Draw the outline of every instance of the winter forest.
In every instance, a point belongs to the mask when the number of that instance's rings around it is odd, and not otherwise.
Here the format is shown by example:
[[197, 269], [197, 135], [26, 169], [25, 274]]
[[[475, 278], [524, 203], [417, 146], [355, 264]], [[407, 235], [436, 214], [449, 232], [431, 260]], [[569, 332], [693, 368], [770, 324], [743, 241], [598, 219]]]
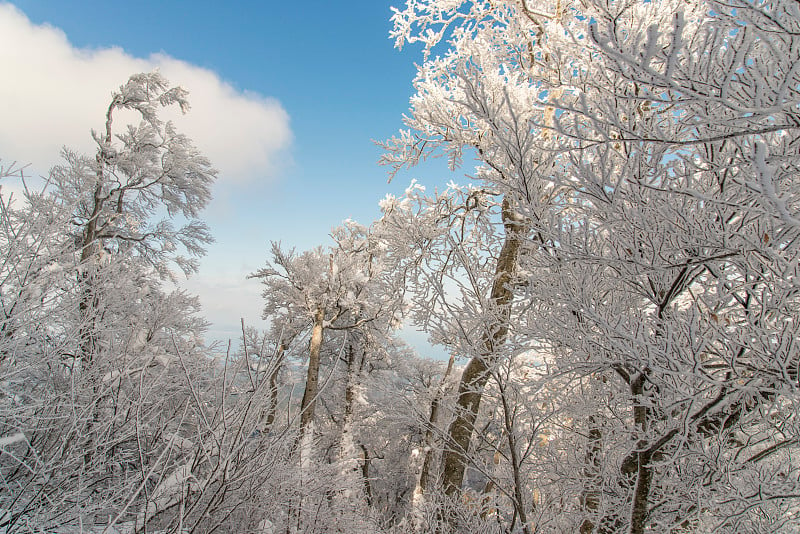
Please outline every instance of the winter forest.
[[[211, 161], [162, 114], [173, 107], [189, 113], [190, 92], [155, 72], [134, 74], [115, 90], [91, 134], [97, 151], [85, 154], [64, 148], [62, 163], [18, 194], [0, 194], [0, 533], [631, 533], [794, 533], [800, 529], [800, 1], [791, 0], [410, 0], [392, 16], [394, 46], [414, 45], [420, 51], [412, 101], [395, 137], [385, 140], [376, 179], [438, 156], [464, 172], [464, 183], [433, 191], [413, 181], [403, 196], [385, 196], [378, 221], [346, 221], [312, 250], [298, 251], [274, 244], [251, 277], [262, 282], [264, 331], [242, 323], [241, 337], [219, 355], [204, 340], [205, 321], [197, 300], [172, 282], [197, 270], [197, 259], [214, 237], [201, 218], [217, 174]], [[422, 358], [396, 334], [402, 324], [414, 325], [451, 354], [449, 362]], [[0, 182], [26, 174], [11, 154], [2, 154]]]

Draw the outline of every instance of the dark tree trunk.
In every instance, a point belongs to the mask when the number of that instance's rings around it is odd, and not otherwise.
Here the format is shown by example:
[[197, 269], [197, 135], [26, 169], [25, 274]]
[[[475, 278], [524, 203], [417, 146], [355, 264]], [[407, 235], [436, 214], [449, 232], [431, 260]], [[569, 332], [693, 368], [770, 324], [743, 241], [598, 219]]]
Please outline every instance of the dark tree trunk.
[[490, 300], [495, 319], [493, 324], [488, 325], [483, 342], [484, 353], [472, 358], [463, 372], [459, 387], [455, 416], [448, 430], [446, 448], [442, 461], [442, 485], [447, 495], [452, 497], [460, 492], [475, 421], [479, 411], [483, 390], [488, 380], [491, 369], [498, 359], [497, 350], [504, 344], [508, 329], [508, 321], [513, 294], [510, 285], [517, 266], [520, 247], [529, 227], [513, 209], [509, 200], [504, 198], [502, 209], [502, 216], [505, 232], [505, 240], [498, 259]]

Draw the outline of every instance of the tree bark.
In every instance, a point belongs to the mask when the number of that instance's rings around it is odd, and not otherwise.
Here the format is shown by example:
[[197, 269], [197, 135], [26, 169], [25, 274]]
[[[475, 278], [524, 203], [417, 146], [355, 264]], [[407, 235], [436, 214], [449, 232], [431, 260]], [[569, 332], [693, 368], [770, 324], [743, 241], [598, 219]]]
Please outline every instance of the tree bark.
[[112, 132], [113, 112], [117, 105], [117, 98], [114, 98], [107, 109], [106, 116], [106, 129], [105, 136], [101, 141], [96, 157], [97, 166], [96, 171], [96, 184], [93, 192], [92, 211], [83, 229], [80, 254], [80, 269], [79, 276], [81, 284], [81, 295], [79, 303], [79, 313], [81, 321], [79, 328], [79, 351], [82, 362], [88, 366], [92, 363], [97, 351], [98, 342], [96, 328], [96, 318], [99, 302], [97, 273], [102, 245], [99, 238], [100, 230], [100, 215], [107, 199], [104, 195], [103, 187], [105, 183], [105, 170], [110, 159], [108, 147], [112, 139]]
[[[358, 355], [356, 355], [356, 347], [351, 341], [347, 353], [347, 381], [345, 389], [345, 399], [344, 414], [339, 442], [340, 479], [344, 488], [343, 495], [348, 502], [364, 500], [358, 494], [364, 486], [363, 473], [363, 463], [359, 474], [359, 461], [356, 442], [353, 430], [353, 423], [357, 391], [364, 362], [365, 356], [363, 345], [358, 347]], [[362, 452], [366, 455], [366, 449], [359, 443]]]
[[411, 456], [409, 471], [416, 474], [416, 482], [410, 503], [410, 514], [414, 532], [422, 532], [424, 528], [423, 521], [423, 508], [425, 501], [425, 496], [432, 478], [431, 471], [434, 460], [434, 429], [438, 421], [441, 403], [445, 394], [447, 382], [454, 366], [455, 355], [451, 353], [445, 372], [440, 381], [431, 403], [429, 415], [424, 435], [419, 449], [422, 460], [420, 465], [419, 456]]
[[[647, 440], [643, 437], [637, 444], [638, 450], [636, 454], [637, 463], [636, 470], [636, 481], [632, 505], [630, 534], [644, 534], [646, 522], [649, 511], [649, 495], [653, 476], [651, 462], [651, 452], [646, 449], [647, 445]], [[641, 372], [631, 384], [631, 392], [635, 401], [633, 409], [635, 423], [642, 435], [646, 435], [650, 415], [644, 399], [645, 394], [644, 385], [646, 380], [647, 370]]]
[[417, 486], [414, 491], [415, 499], [417, 494], [421, 495], [425, 493], [429, 485], [431, 466], [433, 459], [433, 430], [438, 420], [439, 410], [443, 396], [445, 391], [446, 383], [453, 368], [455, 355], [451, 354], [447, 367], [436, 393], [431, 403], [430, 413], [423, 443], [424, 458], [419, 475]]
[[363, 455], [363, 460], [361, 470], [367, 506], [372, 506], [373, 502], [372, 489], [370, 479], [370, 471], [371, 459], [367, 448], [362, 444], [360, 444]]
[[645, 451], [638, 452], [638, 463], [637, 478], [631, 515], [631, 534], [644, 534], [649, 511], [649, 497], [653, 476], [650, 454]]
[[[600, 485], [602, 482], [600, 478], [600, 473], [601, 469], [599, 456], [602, 448], [602, 434], [600, 430], [596, 425], [595, 417], [590, 416], [588, 436], [589, 440], [583, 471], [585, 488], [582, 493], [581, 500], [584, 511], [589, 517], [585, 518], [580, 527], [579, 534], [591, 534], [595, 530], [595, 525], [591, 518], [596, 515], [600, 507], [601, 489]], [[600, 532], [606, 532], [602, 528]]]
[[446, 448], [442, 461], [442, 485], [447, 495], [452, 497], [460, 492], [463, 481], [465, 466], [475, 422], [480, 406], [483, 390], [490, 375], [490, 371], [497, 360], [497, 350], [504, 344], [508, 329], [508, 322], [513, 294], [510, 284], [518, 262], [519, 251], [528, 229], [528, 224], [513, 209], [507, 197], [502, 203], [502, 219], [505, 231], [505, 240], [498, 259], [490, 297], [491, 310], [494, 314], [494, 322], [488, 326], [483, 342], [484, 353], [471, 359], [463, 372], [459, 386], [455, 417], [448, 430]]
[[314, 417], [316, 398], [319, 392], [319, 381], [320, 353], [323, 337], [325, 310], [320, 307], [315, 311], [313, 328], [309, 345], [309, 358], [306, 383], [301, 405], [300, 438], [302, 441], [308, 428]]
[[276, 416], [278, 400], [278, 386], [277, 381], [283, 362], [285, 352], [289, 343], [285, 341], [281, 341], [273, 357], [269, 379], [270, 402], [265, 423], [265, 428], [269, 429], [273, 426]]
[[98, 221], [104, 200], [102, 196], [103, 166], [102, 150], [97, 157], [98, 166], [97, 177], [98, 181], [93, 196], [92, 212], [84, 228], [81, 244], [79, 270], [79, 276], [81, 287], [81, 294], [78, 307], [81, 322], [79, 328], [79, 351], [82, 362], [88, 366], [93, 362], [97, 349], [96, 315], [99, 304], [98, 285], [98, 264], [101, 247], [98, 236]]

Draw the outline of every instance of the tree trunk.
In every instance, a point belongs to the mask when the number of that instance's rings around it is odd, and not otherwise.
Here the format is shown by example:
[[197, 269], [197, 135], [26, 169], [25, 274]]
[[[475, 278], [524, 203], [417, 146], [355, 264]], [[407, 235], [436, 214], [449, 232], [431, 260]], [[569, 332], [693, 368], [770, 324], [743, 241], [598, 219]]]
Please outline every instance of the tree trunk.
[[513, 500], [513, 504], [522, 526], [522, 530], [524, 534], [531, 534], [526, 511], [522, 475], [521, 470], [522, 464], [519, 452], [519, 447], [513, 421], [512, 410], [507, 398], [505, 388], [501, 386], [500, 392], [503, 410], [504, 422], [510, 457], [512, 470], [512, 476], [514, 485]]
[[[422, 510], [425, 500], [425, 494], [429, 486], [434, 455], [433, 445], [434, 439], [434, 429], [438, 421], [440, 405], [445, 392], [447, 381], [452, 371], [455, 356], [451, 353], [446, 370], [431, 402], [430, 413], [420, 451], [423, 458], [415, 488], [412, 494], [411, 507], [411, 514], [415, 531], [422, 531]], [[415, 459], [411, 464], [411, 472], [416, 473], [419, 460]]]
[[597, 513], [600, 507], [601, 489], [600, 485], [602, 482], [600, 475], [601, 468], [600, 463], [600, 454], [602, 446], [602, 434], [600, 429], [596, 425], [595, 417], [589, 416], [588, 446], [583, 471], [585, 487], [581, 496], [581, 501], [584, 511], [587, 516], [582, 523], [579, 530], [580, 534], [591, 534], [595, 530], [595, 525], [592, 519]]
[[[102, 193], [102, 166], [98, 172], [98, 182], [95, 187], [93, 209], [84, 229], [81, 245], [79, 271], [81, 294], [78, 306], [80, 319], [79, 334], [79, 352], [82, 363], [87, 367], [93, 362], [97, 349], [96, 315], [99, 304], [98, 285], [98, 264], [101, 246], [97, 234], [98, 219], [103, 202]], [[98, 165], [102, 165], [101, 157], [98, 153]]]
[[314, 418], [315, 405], [319, 390], [319, 381], [320, 353], [323, 337], [325, 310], [319, 307], [314, 314], [314, 322], [309, 347], [309, 359], [305, 389], [301, 404], [300, 437], [301, 443], [307, 431]]
[[455, 417], [448, 430], [446, 448], [442, 461], [442, 485], [447, 495], [452, 497], [460, 492], [463, 480], [466, 462], [475, 422], [479, 409], [484, 387], [490, 375], [490, 371], [497, 360], [497, 350], [505, 341], [508, 330], [510, 307], [513, 296], [510, 283], [518, 262], [519, 250], [528, 228], [521, 216], [513, 210], [510, 202], [506, 197], [502, 205], [502, 216], [505, 232], [505, 239], [498, 260], [490, 297], [491, 311], [494, 315], [494, 322], [488, 326], [483, 342], [484, 350], [483, 354], [472, 358], [464, 370], [460, 382]]
[[424, 494], [429, 485], [431, 465], [433, 457], [433, 430], [438, 420], [439, 410], [441, 402], [445, 392], [446, 384], [454, 364], [454, 354], [451, 354], [447, 367], [435, 396], [431, 403], [431, 409], [423, 444], [424, 458], [420, 473], [417, 487], [414, 493]]
[[[636, 449], [630, 452], [622, 461], [620, 468], [620, 475], [619, 486], [625, 492], [632, 492], [632, 500], [629, 519], [630, 527], [628, 531], [631, 534], [644, 534], [649, 511], [649, 500], [653, 478], [653, 468], [652, 464], [653, 454], [657, 453], [657, 448], [652, 446], [644, 436], [647, 434], [652, 415], [647, 405], [645, 385], [650, 370], [646, 368], [631, 380], [629, 386], [633, 402], [632, 411], [635, 426], [640, 436], [636, 444]], [[620, 532], [623, 525], [623, 513], [619, 510], [608, 510], [600, 522], [598, 529], [599, 533]]]
[[645, 451], [638, 452], [638, 463], [637, 478], [631, 515], [631, 534], [644, 534], [649, 511], [649, 497], [653, 476], [651, 461], [650, 455]]
[[[364, 361], [363, 347], [359, 347], [359, 356], [356, 355], [356, 348], [352, 342], [347, 349], [347, 381], [345, 391], [345, 399], [344, 414], [339, 442], [339, 462], [340, 470], [339, 477], [344, 488], [343, 495], [346, 501], [350, 502], [363, 500], [359, 494], [364, 484], [361, 472], [363, 466], [359, 469], [360, 454], [357, 453], [357, 447], [353, 430], [353, 422], [356, 399], [356, 392], [360, 382], [360, 377]], [[366, 450], [359, 443], [362, 452]]]
[[364, 483], [364, 489], [366, 500], [367, 507], [371, 507], [373, 503], [371, 482], [370, 481], [370, 471], [371, 459], [367, 448], [362, 444], [360, 444], [363, 456], [362, 468], [361, 469], [362, 479]]
[[272, 359], [269, 380], [270, 402], [265, 423], [265, 428], [270, 429], [273, 425], [275, 420], [278, 402], [278, 386], [277, 381], [283, 362], [285, 352], [293, 336], [286, 340], [281, 340]]
[[[653, 475], [651, 461], [651, 453], [646, 450], [647, 440], [643, 437], [637, 443], [638, 452], [636, 454], [636, 482], [631, 513], [631, 523], [630, 534], [644, 534], [646, 522], [649, 511], [649, 496]], [[646, 403], [644, 387], [648, 369], [644, 369], [631, 384], [631, 392], [635, 402], [633, 409], [635, 423], [642, 436], [646, 435], [650, 416]]]
[[97, 273], [102, 244], [100, 242], [100, 216], [106, 201], [103, 189], [105, 181], [105, 169], [109, 160], [108, 145], [112, 139], [112, 115], [117, 103], [115, 98], [107, 109], [106, 118], [106, 133], [96, 156], [96, 182], [93, 194], [92, 211], [83, 229], [80, 254], [80, 267], [79, 276], [81, 284], [81, 295], [79, 303], [79, 312], [81, 323], [79, 327], [79, 351], [82, 362], [86, 365], [91, 364], [96, 354], [98, 344], [96, 326], [96, 318], [99, 302]]

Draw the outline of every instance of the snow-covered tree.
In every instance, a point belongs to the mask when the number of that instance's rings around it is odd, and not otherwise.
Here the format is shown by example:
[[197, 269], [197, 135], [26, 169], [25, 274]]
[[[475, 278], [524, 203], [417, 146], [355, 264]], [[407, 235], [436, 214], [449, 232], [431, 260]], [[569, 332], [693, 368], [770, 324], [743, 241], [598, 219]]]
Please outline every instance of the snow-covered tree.
[[[793, 2], [523, 2], [411, 2], [394, 16], [397, 43], [422, 41], [428, 52], [448, 40], [446, 53], [428, 60], [419, 68], [408, 131], [388, 143], [385, 162], [400, 167], [444, 150], [457, 165], [464, 149], [472, 149], [480, 161], [481, 189], [503, 195], [529, 227], [519, 260], [521, 281], [506, 285], [519, 299], [509, 318], [506, 353], [536, 349], [547, 372], [539, 381], [572, 393], [547, 401], [558, 403], [560, 452], [549, 473], [540, 471], [535, 493], [551, 505], [552, 515], [535, 514], [541, 530], [600, 532], [660, 530], [789, 531], [797, 525], [798, 471], [789, 459], [796, 444], [797, 360], [796, 356], [795, 223], [796, 46], [797, 5]], [[559, 502], [543, 495], [561, 495]]]
[[[132, 529], [183, 528], [213, 530], [243, 522], [243, 512], [253, 524], [265, 518], [266, 487], [281, 479], [281, 458], [290, 451], [291, 434], [261, 438], [255, 433], [270, 396], [266, 380], [244, 397], [234, 386], [238, 370], [210, 360], [201, 339], [206, 324], [199, 316], [197, 298], [165, 287], [175, 265], [189, 274], [197, 263], [180, 255], [198, 256], [210, 238], [204, 225], [194, 219], [207, 202], [214, 173], [209, 164], [173, 126], [158, 119], [161, 108], [175, 103], [186, 109], [186, 94], [155, 73], [135, 75], [112, 96], [103, 134], [94, 135], [99, 147], [94, 161], [66, 151], [66, 164], [54, 168], [41, 191], [24, 188], [22, 198], [0, 198], [2, 261], [0, 267], [0, 377], [0, 449], [0, 505], [3, 531], [16, 532], [122, 526]], [[114, 137], [112, 129], [125, 109], [134, 111], [141, 123]], [[21, 172], [6, 168], [0, 174], [21, 176]]]
[[[135, 74], [113, 94], [106, 112], [104, 128], [92, 134], [99, 149], [93, 159], [65, 149], [65, 164], [56, 167], [50, 172], [51, 192], [57, 200], [72, 207], [71, 223], [79, 252], [83, 292], [80, 308], [82, 317], [80, 357], [91, 363], [97, 348], [95, 316], [103, 298], [97, 285], [98, 272], [105, 256], [125, 257], [138, 262], [161, 278], [174, 278], [170, 264], [176, 265], [187, 274], [197, 269], [195, 257], [204, 253], [203, 246], [212, 240], [205, 224], [196, 219], [210, 199], [210, 188], [216, 174], [210, 163], [171, 122], [165, 122], [158, 116], [161, 109], [175, 104], [184, 112], [189, 109], [186, 90], [172, 86], [159, 72]], [[127, 125], [124, 131], [115, 131], [117, 113], [133, 111], [140, 123]], [[174, 223], [179, 216], [187, 222], [176, 228]], [[189, 256], [181, 254], [181, 246]]]

